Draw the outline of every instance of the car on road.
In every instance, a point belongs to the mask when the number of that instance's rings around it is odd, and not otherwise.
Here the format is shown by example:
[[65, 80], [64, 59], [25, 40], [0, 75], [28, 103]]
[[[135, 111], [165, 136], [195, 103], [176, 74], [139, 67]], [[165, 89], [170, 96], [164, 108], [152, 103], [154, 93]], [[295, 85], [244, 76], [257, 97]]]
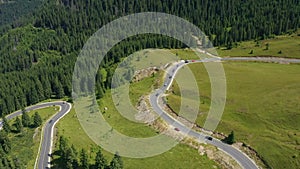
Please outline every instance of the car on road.
[[185, 63], [189, 63], [189, 61], [187, 60], [185, 60]]
[[165, 83], [164, 85], [166, 88], [167, 84], [167, 83]]
[[159, 93], [158, 93], [154, 96], [158, 97]]
[[174, 128], [175, 131], [180, 131], [179, 128]]
[[204, 137], [208, 140], [212, 141], [214, 139], [212, 137], [208, 136]]
[[169, 76], [169, 79], [173, 78], [171, 77], [173, 76]]
[[53, 120], [50, 120], [49, 123], [52, 123]]
[[195, 60], [192, 60], [192, 62], [195, 62]]

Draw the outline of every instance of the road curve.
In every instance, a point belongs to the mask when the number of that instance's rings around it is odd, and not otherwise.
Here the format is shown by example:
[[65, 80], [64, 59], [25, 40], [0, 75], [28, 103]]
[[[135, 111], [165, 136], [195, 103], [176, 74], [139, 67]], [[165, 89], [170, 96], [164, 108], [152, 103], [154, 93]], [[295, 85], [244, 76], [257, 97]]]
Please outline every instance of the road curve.
[[[163, 111], [158, 102], [159, 102], [160, 95], [164, 93], [171, 85], [178, 70], [185, 65], [190, 63], [218, 61], [249, 61], [272, 62], [296, 63], [300, 63], [300, 59], [275, 58], [263, 57], [235, 57], [223, 58], [216, 57], [208, 59], [191, 61], [187, 63], [181, 62], [169, 69], [168, 75], [165, 80], [163, 86], [150, 95], [150, 102], [152, 106], [154, 111], [160, 115], [167, 123], [178, 129], [182, 132], [187, 134], [200, 140], [205, 140], [209, 144], [213, 145], [217, 147], [229, 155], [237, 161], [243, 168], [248, 169], [258, 169], [257, 165], [245, 154], [237, 149], [214, 138], [213, 140], [208, 140], [208, 135], [190, 129], [181, 123], [176, 120], [171, 116], [167, 113]], [[56, 123], [69, 112], [71, 108], [71, 104], [61, 101], [54, 102], [43, 103], [26, 108], [26, 111], [30, 111], [38, 109], [45, 108], [51, 106], [59, 106], [60, 108], [59, 112], [52, 117], [43, 127], [43, 133], [38, 156], [34, 168], [43, 169], [50, 168], [50, 157], [52, 150], [53, 133], [53, 129]], [[9, 120], [13, 118], [22, 114], [22, 110], [19, 110], [5, 117]], [[0, 130], [2, 127], [2, 121], [0, 121]], [[169, 78], [170, 75], [173, 78]]]
[[164, 85], [160, 88], [150, 95], [150, 103], [154, 111], [163, 119], [169, 124], [178, 129], [182, 132], [199, 140], [199, 141], [203, 141], [203, 140], [207, 143], [217, 147], [218, 148], [226, 153], [237, 161], [241, 166], [242, 167], [246, 169], [258, 169], [258, 167], [252, 159], [251, 159], [245, 154], [239, 150], [230, 145], [226, 144], [215, 138], [211, 140], [207, 139], [212, 136], [210, 136], [193, 130], [187, 127], [186, 126], [175, 119], [167, 113], [163, 111], [159, 104], [159, 100], [161, 95], [170, 87], [175, 76], [179, 69], [185, 65], [190, 63], [218, 61], [222, 60], [218, 58], [212, 58], [208, 59], [200, 60], [186, 61], [189, 63], [181, 62], [177, 63], [168, 69], [166, 79], [165, 77]]
[[[52, 149], [53, 133], [53, 129], [56, 123], [64, 116], [69, 112], [71, 108], [71, 104], [68, 103], [63, 101], [57, 101], [55, 102], [51, 102], [43, 103], [31, 106], [25, 109], [26, 111], [30, 111], [45, 108], [51, 106], [59, 106], [60, 108], [59, 112], [57, 113], [48, 120], [44, 125], [42, 130], [43, 132], [42, 139], [40, 144], [39, 151], [34, 168], [43, 169], [50, 168], [50, 157]], [[20, 110], [6, 116], [7, 119], [9, 120], [13, 118], [22, 114], [22, 110]], [[0, 122], [0, 128], [2, 128], [2, 122]]]

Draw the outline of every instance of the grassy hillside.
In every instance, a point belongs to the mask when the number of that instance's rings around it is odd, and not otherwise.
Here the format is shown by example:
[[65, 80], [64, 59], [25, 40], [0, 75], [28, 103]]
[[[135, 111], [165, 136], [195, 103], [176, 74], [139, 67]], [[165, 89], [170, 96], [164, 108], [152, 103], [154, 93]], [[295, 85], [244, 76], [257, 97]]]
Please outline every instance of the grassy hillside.
[[[256, 150], [271, 167], [276, 168], [284, 168], [288, 163], [289, 168], [299, 168], [300, 163], [299, 159], [300, 137], [300, 126], [298, 122], [300, 118], [299, 108], [300, 96], [299, 97], [300, 88], [298, 84], [300, 83], [300, 65], [287, 65], [260, 63], [243, 63], [235, 62], [233, 63], [224, 63], [227, 81], [227, 100], [225, 110], [221, 121], [217, 129], [218, 132], [223, 132], [227, 134], [231, 131], [235, 131], [237, 140], [250, 145]], [[197, 124], [202, 125], [205, 120], [210, 104], [210, 84], [207, 73], [202, 64], [193, 64], [188, 66], [195, 74], [201, 95], [200, 113], [197, 120]], [[169, 96], [168, 101], [170, 105], [175, 111], [179, 110], [180, 97], [178, 95], [178, 88], [174, 85], [175, 94]]]
[[[263, 40], [253, 41], [247, 41], [239, 43], [238, 42], [238, 46], [228, 50], [224, 48], [217, 49], [218, 54], [221, 56], [268, 56], [283, 57], [296, 58], [300, 58], [300, 30], [296, 31], [298, 32], [289, 35], [285, 35], [277, 36], [275, 38]], [[270, 46], [267, 48], [268, 44]]]
[[[123, 158], [124, 163], [124, 167], [130, 169], [138, 169], [142, 168], [147, 169], [158, 168], [156, 169], [175, 168], [195, 168], [193, 169], [202, 168], [218, 168], [216, 163], [210, 160], [209, 160], [207, 156], [200, 156], [197, 151], [197, 150], [183, 144], [179, 144], [167, 152], [154, 157], [139, 159]], [[121, 116], [116, 110], [112, 101], [111, 95], [108, 90], [104, 97], [100, 101], [100, 106], [102, 110], [105, 107], [109, 108], [104, 115], [105, 118], [109, 123], [113, 127], [120, 132], [126, 135], [136, 137], [150, 137], [157, 134], [156, 131], [144, 124], [135, 123], [128, 120]], [[87, 136], [80, 124], [76, 116], [74, 109], [67, 115], [59, 122], [57, 126], [58, 132], [58, 136], [62, 135], [68, 138], [70, 144], [74, 144], [78, 149], [84, 148], [88, 150], [91, 157], [94, 157], [96, 151], [99, 147]], [[150, 77], [152, 78], [147, 78], [137, 83], [133, 83], [130, 87], [131, 94], [130, 96], [132, 102], [136, 102], [141, 95], [147, 93], [151, 91], [151, 87], [154, 83], [156, 77]], [[107, 159], [111, 159], [113, 155], [105, 151], [103, 152]], [[59, 163], [58, 156], [54, 156], [54, 164]], [[55, 150], [59, 149], [57, 144]]]

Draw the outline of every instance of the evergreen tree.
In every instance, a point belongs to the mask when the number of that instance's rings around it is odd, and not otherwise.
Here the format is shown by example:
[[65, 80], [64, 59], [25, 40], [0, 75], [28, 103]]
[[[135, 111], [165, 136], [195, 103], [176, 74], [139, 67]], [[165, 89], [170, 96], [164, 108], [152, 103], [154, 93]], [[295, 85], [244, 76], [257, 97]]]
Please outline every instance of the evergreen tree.
[[4, 117], [2, 118], [3, 130], [9, 133], [11, 130], [11, 128], [6, 117]]
[[78, 161], [77, 157], [78, 153], [74, 145], [71, 146], [72, 156], [71, 154], [72, 160], [72, 167], [76, 169], [79, 167]]
[[86, 150], [82, 149], [80, 154], [80, 158], [81, 168], [85, 169], [89, 169], [88, 156]]
[[98, 169], [102, 169], [106, 168], [107, 164], [107, 162], [102, 153], [101, 149], [100, 148], [96, 155], [95, 163], [95, 167]]
[[235, 140], [234, 131], [230, 131], [232, 132], [228, 135], [229, 136], [225, 138], [225, 142], [229, 144], [231, 144], [235, 143]]
[[67, 145], [68, 147], [67, 143], [67, 139], [65, 137], [61, 136], [60, 135], [59, 143], [59, 147], [60, 155], [64, 160], [65, 158], [65, 153], [67, 149]]
[[34, 127], [38, 127], [41, 126], [42, 122], [42, 118], [41, 117], [38, 113], [39, 112], [35, 112], [35, 114], [33, 116], [33, 125]]
[[56, 96], [56, 98], [62, 98], [64, 96], [64, 92], [62, 84], [59, 82], [58, 78], [55, 78], [53, 84], [53, 89], [54, 93]]
[[8, 137], [6, 132], [0, 131], [0, 143], [1, 147], [5, 153], [9, 153], [11, 149], [11, 143], [9, 138]]
[[67, 139], [65, 137], [61, 136], [59, 140], [59, 151], [61, 158], [63, 162], [63, 166], [64, 166], [68, 169], [77, 169], [79, 165], [78, 164], [77, 156], [77, 152], [74, 146], [72, 144], [72, 147], [69, 147]]
[[228, 50], [232, 49], [233, 47], [233, 43], [232, 39], [230, 39], [227, 44], [227, 46], [226, 46]]
[[123, 162], [121, 158], [118, 153], [119, 152], [115, 153], [115, 154], [111, 162], [110, 163], [110, 169], [123, 169]]
[[14, 125], [16, 129], [16, 133], [17, 132], [19, 133], [23, 131], [23, 126], [22, 122], [19, 117], [16, 117], [16, 119]]
[[69, 169], [76, 169], [78, 168], [78, 164], [77, 157], [75, 153], [71, 147], [67, 147], [65, 154], [65, 158], [67, 158], [63, 161], [66, 162], [66, 168]]
[[31, 125], [31, 121], [30, 117], [27, 112], [23, 111], [22, 116], [22, 123], [24, 127], [29, 127]]

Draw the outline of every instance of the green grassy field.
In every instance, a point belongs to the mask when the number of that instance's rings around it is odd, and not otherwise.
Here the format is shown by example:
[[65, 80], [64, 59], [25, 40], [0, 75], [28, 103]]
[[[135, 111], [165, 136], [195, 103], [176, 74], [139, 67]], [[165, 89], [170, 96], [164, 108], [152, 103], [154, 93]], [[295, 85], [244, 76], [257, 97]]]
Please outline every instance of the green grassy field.
[[[253, 41], [247, 41], [239, 43], [237, 47], [235, 47], [230, 50], [226, 50], [226, 48], [223, 48], [217, 49], [218, 54], [221, 56], [271, 56], [283, 57], [296, 58], [300, 58], [300, 29], [298, 32], [291, 35], [287, 35], [277, 36], [275, 38], [264, 40], [262, 40], [257, 43]], [[266, 45], [269, 44], [269, 48], [270, 49], [266, 50]], [[252, 54], [251, 50], [253, 50]]]
[[[290, 35], [285, 35], [277, 36], [273, 38], [264, 40], [260, 40], [257, 42], [253, 40], [251, 41], [246, 41], [237, 43], [237, 46], [233, 47], [232, 49], [228, 50], [224, 47], [216, 47], [216, 51], [220, 57], [224, 57], [233, 56], [231, 57], [250, 56], [254, 57], [258, 56], [275, 57], [299, 58], [300, 58], [300, 29], [297, 32]], [[199, 59], [192, 50], [188, 49], [171, 49], [170, 51], [177, 56], [182, 59]], [[268, 50], [266, 50], [266, 45], [269, 44]], [[152, 50], [153, 53], [156, 50]], [[165, 54], [167, 51], [165, 49]], [[207, 49], [210, 50], [212, 49]]]
[[[27, 168], [30, 169], [34, 168], [35, 159], [36, 159], [40, 142], [41, 132], [41, 127], [37, 130], [29, 128], [24, 128], [23, 134], [20, 134], [10, 133], [9, 136], [11, 140], [12, 149], [11, 150], [11, 155], [12, 157], [17, 156], [18, 158], [22, 163], [22, 164], [26, 164]], [[43, 120], [43, 124], [53, 115], [57, 112], [59, 108], [57, 107], [49, 107], [47, 108], [41, 109], [34, 111], [28, 112], [31, 117], [35, 112], [39, 113]], [[9, 121], [12, 126], [14, 123], [14, 119], [13, 119]]]
[[[139, 159], [127, 158], [123, 158], [124, 163], [124, 167], [130, 169], [136, 168], [138, 169], [142, 168], [149, 169], [155, 168], [159, 169], [172, 168], [218, 168], [218, 165], [213, 161], [209, 160], [207, 156], [200, 156], [197, 151], [197, 150], [182, 144], [178, 144], [178, 145], [167, 152], [154, 157]], [[120, 132], [129, 136], [138, 137], [150, 137], [157, 134], [155, 130], [144, 124], [132, 122], [126, 119], [119, 114], [116, 110], [112, 101], [110, 91], [107, 91], [104, 97], [99, 102], [100, 107], [103, 111], [104, 106], [109, 109], [103, 114], [105, 118], [110, 125]], [[70, 144], [74, 144], [76, 148], [80, 149], [84, 148], [88, 151], [91, 157], [94, 157], [97, 149], [99, 148], [86, 134], [80, 124], [76, 116], [74, 109], [72, 109], [70, 113], [65, 116], [57, 125], [58, 136], [62, 135], [68, 138]], [[136, 104], [138, 98], [142, 95], [150, 92], [152, 88], [151, 86], [155, 83], [157, 77], [150, 77], [136, 83], [132, 83], [130, 87], [130, 98], [132, 102]], [[112, 154], [103, 150], [104, 154], [109, 161], [112, 157]], [[54, 160], [58, 158], [58, 156], [54, 156]], [[56, 151], [58, 148], [56, 144], [56, 146]]]
[[[157, 135], [156, 131], [152, 129], [145, 124], [132, 122], [123, 117], [117, 110], [114, 103], [111, 98], [111, 92], [107, 90], [105, 97], [100, 100], [100, 109], [103, 110], [106, 106], [108, 109], [103, 115], [106, 120], [113, 128], [122, 133], [132, 137], [150, 137], [156, 135]], [[139, 82], [135, 83], [134, 83], [130, 86], [129, 91], [130, 91], [129, 95], [131, 99], [132, 105], [132, 106], [136, 106], [137, 103], [140, 96], [142, 96], [142, 95], [150, 92], [152, 87], [150, 87], [154, 84], [155, 78], [147, 78]]]
[[[225, 110], [221, 121], [216, 131], [228, 134], [233, 130], [235, 131], [237, 140], [244, 142], [255, 149], [272, 168], [283, 168], [287, 166], [290, 168], [299, 168], [300, 162], [299, 158], [300, 152], [300, 122], [299, 124], [300, 116], [300, 85], [299, 87], [300, 79], [300, 65], [290, 64], [292, 65], [286, 65], [266, 63], [251, 63], [229, 62], [223, 64], [226, 73], [227, 83], [227, 100]], [[188, 66], [194, 73], [198, 84], [201, 97], [200, 113], [196, 123], [202, 126], [208, 113], [210, 102], [210, 84], [206, 70], [202, 64], [192, 64]], [[178, 88], [175, 83], [173, 88], [175, 94], [171, 94], [168, 98], [168, 102], [175, 111], [179, 111], [180, 100]]]

